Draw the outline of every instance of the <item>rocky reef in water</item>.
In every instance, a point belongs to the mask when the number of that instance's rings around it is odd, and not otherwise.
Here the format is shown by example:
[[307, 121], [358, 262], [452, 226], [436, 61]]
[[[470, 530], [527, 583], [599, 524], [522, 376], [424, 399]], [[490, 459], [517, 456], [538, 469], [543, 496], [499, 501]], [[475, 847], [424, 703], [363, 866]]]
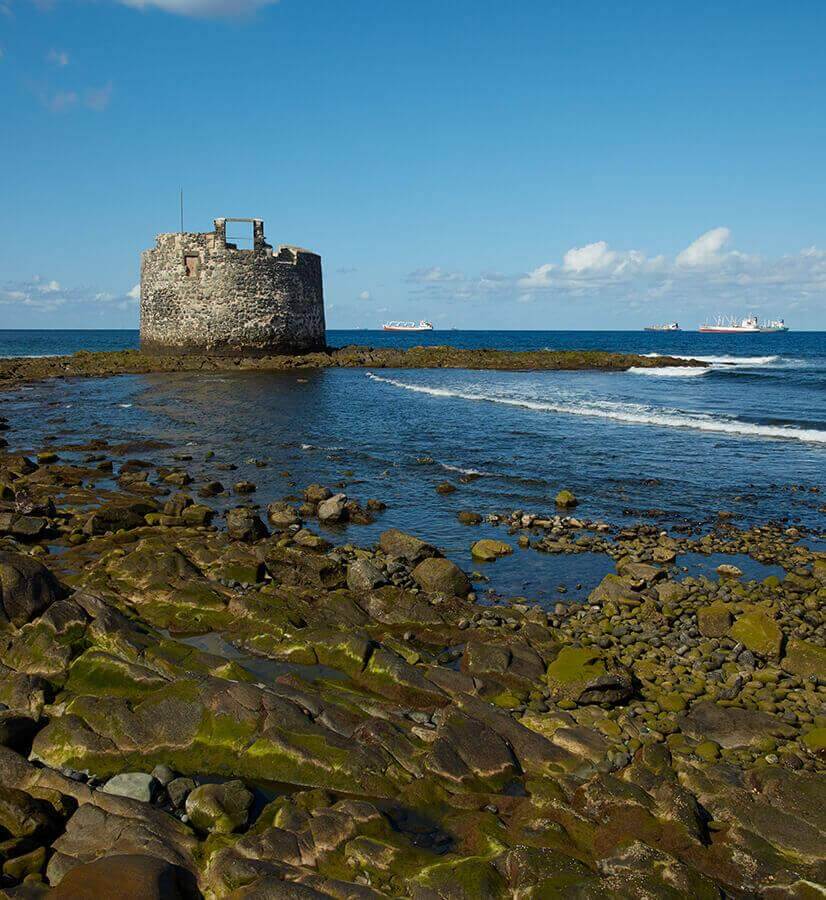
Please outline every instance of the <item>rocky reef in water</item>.
[[[823, 608], [826, 597], [826, 554], [808, 548], [805, 532], [777, 524], [742, 531], [724, 518], [707, 534], [672, 537], [650, 524], [618, 528], [571, 515], [577, 498], [563, 491], [552, 513], [493, 515], [502, 539], [472, 541], [479, 514], [463, 513], [476, 559], [496, 560], [518, 543], [536, 553], [603, 552], [617, 563], [586, 601], [544, 609], [524, 598], [483, 603], [470, 577], [423, 537], [387, 528], [375, 547], [357, 546], [358, 524], [383, 515], [382, 504], [309, 484], [299, 500], [270, 498], [266, 509], [249, 500], [218, 517], [211, 504], [219, 482], [192, 483], [185, 463], [169, 469], [98, 440], [73, 449], [83, 462], [61, 460], [62, 448], [0, 458], [0, 896], [158, 898], [508, 898], [817, 897], [826, 878], [826, 658]], [[686, 577], [674, 564], [679, 553], [741, 553], [782, 566], [786, 577], [746, 582], [737, 567], [722, 566], [717, 577]], [[333, 547], [317, 527], [331, 522], [349, 528], [353, 543]], [[251, 498], [254, 484], [235, 488]]]
[[588, 350], [544, 351], [511, 351], [487, 349], [460, 349], [447, 346], [415, 347], [407, 350], [349, 346], [342, 348], [300, 355], [233, 357], [187, 354], [153, 355], [134, 350], [90, 352], [82, 351], [70, 356], [0, 359], [0, 388], [23, 382], [49, 378], [194, 371], [280, 370], [340, 367], [349, 368], [391, 368], [410, 369], [443, 368], [502, 370], [626, 370], [632, 367], [705, 367], [707, 363], [664, 356], [655, 358], [633, 354]]

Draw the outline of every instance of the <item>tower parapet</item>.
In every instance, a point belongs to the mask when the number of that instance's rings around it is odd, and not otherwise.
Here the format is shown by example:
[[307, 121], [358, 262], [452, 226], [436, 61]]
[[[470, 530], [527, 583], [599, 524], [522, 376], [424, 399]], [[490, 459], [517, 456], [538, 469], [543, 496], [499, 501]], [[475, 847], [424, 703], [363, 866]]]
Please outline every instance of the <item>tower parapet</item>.
[[[176, 353], [189, 352], [219, 355], [263, 355], [275, 353], [300, 353], [323, 349], [326, 343], [322, 275], [320, 255], [298, 247], [282, 245], [274, 249], [265, 239], [263, 219], [214, 219], [214, 231], [205, 233], [182, 232], [158, 234], [155, 247], [141, 253], [141, 347], [149, 352]], [[245, 250], [227, 240], [227, 222], [243, 222], [252, 224], [252, 247]]]

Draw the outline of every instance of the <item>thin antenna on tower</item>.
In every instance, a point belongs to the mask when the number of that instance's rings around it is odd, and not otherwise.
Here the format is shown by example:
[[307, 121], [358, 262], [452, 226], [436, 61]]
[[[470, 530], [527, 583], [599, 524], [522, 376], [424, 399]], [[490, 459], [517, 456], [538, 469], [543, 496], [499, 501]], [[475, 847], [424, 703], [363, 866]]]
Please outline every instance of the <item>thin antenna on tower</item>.
[[180, 192], [180, 231], [182, 235], [184, 231], [184, 207], [183, 190], [181, 187]]

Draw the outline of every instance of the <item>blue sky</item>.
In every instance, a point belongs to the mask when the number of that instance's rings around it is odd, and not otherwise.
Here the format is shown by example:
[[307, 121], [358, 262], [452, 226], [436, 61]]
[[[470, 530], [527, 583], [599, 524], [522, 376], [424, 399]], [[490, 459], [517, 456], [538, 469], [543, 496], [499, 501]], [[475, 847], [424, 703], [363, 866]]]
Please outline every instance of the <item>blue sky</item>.
[[629, 328], [676, 318], [689, 327], [718, 312], [785, 316], [793, 328], [826, 328], [826, 53], [826, 4], [819, 2], [648, 3], [452, 0], [142, 0], [0, 0], [0, 74], [2, 194], [0, 233], [0, 327], [136, 327], [139, 255], [159, 231], [178, 229], [178, 187], [185, 189], [187, 229], [209, 230], [213, 216], [263, 216], [270, 242], [305, 245], [323, 256], [329, 327], [376, 326], [388, 318], [431, 318], [437, 325], [464, 328]]

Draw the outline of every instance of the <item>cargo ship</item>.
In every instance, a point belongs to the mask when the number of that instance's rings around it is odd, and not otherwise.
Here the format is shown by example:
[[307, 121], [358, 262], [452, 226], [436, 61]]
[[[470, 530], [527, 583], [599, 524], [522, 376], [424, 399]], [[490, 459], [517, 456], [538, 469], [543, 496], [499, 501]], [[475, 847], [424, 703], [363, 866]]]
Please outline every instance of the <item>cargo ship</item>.
[[643, 330], [650, 332], [671, 332], [680, 331], [681, 329], [677, 322], [663, 324], [646, 326]]
[[433, 330], [433, 324], [423, 319], [418, 322], [408, 321], [391, 321], [383, 324], [383, 331], [404, 332], [420, 332]]
[[703, 323], [698, 330], [702, 333], [739, 334], [772, 333], [789, 331], [783, 319], [772, 320], [765, 322], [761, 322], [756, 315], [751, 315], [739, 320], [734, 317], [718, 316], [713, 323]]

